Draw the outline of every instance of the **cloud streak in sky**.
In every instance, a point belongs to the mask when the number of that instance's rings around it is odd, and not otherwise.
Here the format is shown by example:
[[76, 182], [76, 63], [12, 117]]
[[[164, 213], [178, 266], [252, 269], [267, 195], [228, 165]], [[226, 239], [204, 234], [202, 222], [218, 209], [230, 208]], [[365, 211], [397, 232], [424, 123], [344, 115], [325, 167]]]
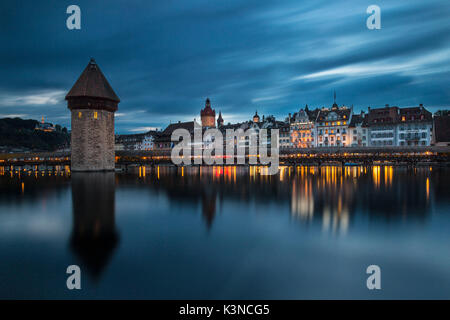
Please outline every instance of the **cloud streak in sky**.
[[0, 106], [32, 106], [53, 105], [61, 103], [64, 99], [66, 92], [62, 90], [52, 90], [54, 91], [49, 91], [30, 93], [24, 93], [20, 95], [10, 94], [5, 93], [0, 95]]

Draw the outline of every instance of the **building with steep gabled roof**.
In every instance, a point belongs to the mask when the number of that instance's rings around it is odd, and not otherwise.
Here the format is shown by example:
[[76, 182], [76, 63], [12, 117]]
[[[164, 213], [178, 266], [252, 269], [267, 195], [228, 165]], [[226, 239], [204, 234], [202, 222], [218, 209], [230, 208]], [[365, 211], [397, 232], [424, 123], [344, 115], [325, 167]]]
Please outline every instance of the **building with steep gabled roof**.
[[368, 111], [367, 120], [369, 127], [369, 145], [374, 147], [387, 146], [393, 146], [397, 145], [397, 126], [399, 119], [399, 108], [396, 106], [389, 106], [387, 103], [384, 108], [380, 108], [372, 109], [369, 106]]
[[308, 148], [316, 146], [316, 142], [315, 121], [318, 113], [318, 109], [310, 111], [307, 104], [304, 109], [300, 109], [298, 112], [294, 113], [292, 117], [289, 117], [290, 129], [290, 146], [297, 148]]
[[369, 138], [368, 137], [369, 131], [367, 123], [367, 116], [363, 110], [360, 114], [353, 114], [348, 129], [350, 139], [349, 146], [368, 146], [369, 142]]
[[417, 107], [408, 107], [399, 109], [399, 118], [397, 134], [397, 146], [428, 146], [432, 143], [433, 123], [432, 113], [428, 111], [421, 104]]
[[175, 130], [180, 129], [185, 129], [190, 133], [192, 138], [194, 135], [194, 128], [195, 126], [194, 121], [184, 122], [179, 121], [176, 123], [170, 124], [161, 132], [155, 136], [154, 141], [154, 149], [159, 150], [167, 150], [172, 148], [175, 144], [171, 139], [172, 134]]
[[348, 133], [348, 128], [353, 112], [353, 108], [349, 108], [345, 106], [339, 107], [335, 100], [331, 108], [323, 108], [319, 110], [315, 123], [317, 135], [317, 139], [316, 146], [320, 147], [337, 146], [341, 146], [345, 147], [350, 145], [350, 141]]

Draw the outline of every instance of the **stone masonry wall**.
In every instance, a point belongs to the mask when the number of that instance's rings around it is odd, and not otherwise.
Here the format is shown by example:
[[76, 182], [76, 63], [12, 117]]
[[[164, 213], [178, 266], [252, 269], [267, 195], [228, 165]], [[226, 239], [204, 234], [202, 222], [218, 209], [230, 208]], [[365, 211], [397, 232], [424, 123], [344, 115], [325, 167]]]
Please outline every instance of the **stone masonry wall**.
[[[114, 112], [103, 110], [79, 109], [72, 109], [71, 114], [71, 171], [97, 171], [114, 170], [115, 166], [114, 137]], [[97, 112], [97, 119], [94, 118], [94, 112]], [[81, 112], [81, 117], [78, 116]]]

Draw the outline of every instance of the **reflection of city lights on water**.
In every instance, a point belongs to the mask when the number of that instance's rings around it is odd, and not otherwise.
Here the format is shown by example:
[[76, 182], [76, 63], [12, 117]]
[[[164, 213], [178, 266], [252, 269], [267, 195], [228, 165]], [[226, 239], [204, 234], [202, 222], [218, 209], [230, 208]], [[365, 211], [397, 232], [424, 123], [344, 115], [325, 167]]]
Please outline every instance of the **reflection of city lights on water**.
[[375, 187], [378, 188], [380, 185], [380, 166], [374, 166], [372, 170], [373, 174], [373, 179]]
[[298, 181], [294, 179], [292, 186], [291, 209], [292, 215], [298, 217], [303, 220], [312, 220], [314, 213], [314, 198], [312, 192], [311, 181], [303, 181], [304, 183], [302, 187], [297, 187]]

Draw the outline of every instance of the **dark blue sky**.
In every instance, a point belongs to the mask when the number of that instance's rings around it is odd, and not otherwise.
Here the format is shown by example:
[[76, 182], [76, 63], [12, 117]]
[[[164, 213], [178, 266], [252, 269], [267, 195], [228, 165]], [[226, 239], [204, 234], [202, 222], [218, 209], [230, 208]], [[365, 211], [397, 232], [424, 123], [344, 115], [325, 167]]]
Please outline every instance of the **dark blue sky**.
[[[15, 116], [38, 119], [43, 115], [52, 122], [70, 126], [70, 120], [64, 97], [92, 56], [97, 62], [121, 100], [116, 118], [116, 131], [123, 133], [144, 130], [149, 127], [164, 127], [171, 121], [198, 119], [206, 97], [210, 97], [216, 111], [221, 110], [226, 123], [250, 119], [256, 109], [261, 114], [272, 114], [281, 119], [307, 104], [313, 107], [331, 106], [335, 89], [338, 105], [354, 105], [355, 110], [386, 105], [411, 106], [422, 103], [431, 111], [450, 107], [450, 1], [415, 0], [363, 1], [238, 0], [80, 1], [19, 1], [7, 0], [0, 3], [0, 32], [1, 36], [0, 67], [0, 117]], [[81, 30], [67, 30], [66, 25], [66, 7], [75, 3], [81, 7]], [[368, 30], [366, 26], [366, 9], [371, 3], [381, 7], [381, 30]]]

